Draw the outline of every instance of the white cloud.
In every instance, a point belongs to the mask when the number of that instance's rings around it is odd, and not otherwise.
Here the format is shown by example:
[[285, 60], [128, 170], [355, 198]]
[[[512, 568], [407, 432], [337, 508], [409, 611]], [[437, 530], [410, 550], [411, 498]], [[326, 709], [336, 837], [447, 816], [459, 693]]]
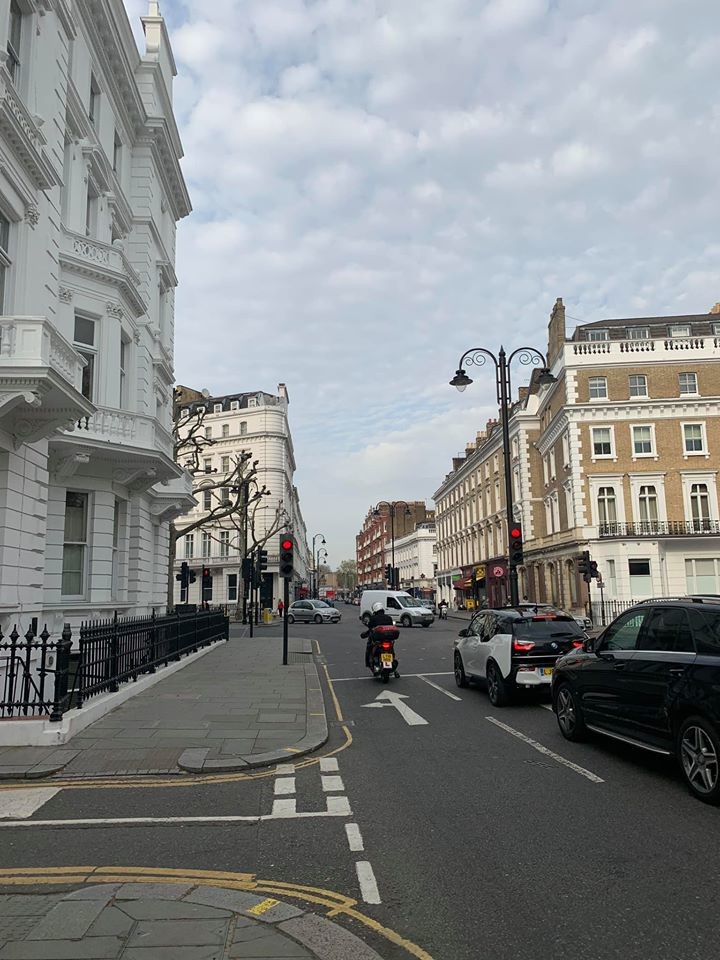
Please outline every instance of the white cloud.
[[[309, 528], [327, 533], [333, 563], [353, 554], [355, 533], [369, 505], [379, 499], [429, 497], [450, 468], [450, 460], [493, 412], [494, 385], [488, 373], [460, 396], [447, 385], [461, 353], [470, 346], [544, 345], [549, 309], [560, 294], [576, 319], [708, 309], [719, 298], [716, 212], [720, 204], [716, 162], [720, 140], [720, 112], [713, 94], [717, 59], [716, 0], [693, 0], [691, 6], [647, 0], [385, 0], [374, 4], [348, 0], [212, 0], [162, 0], [179, 67], [175, 100], [186, 157], [183, 164], [195, 210], [178, 235], [176, 350], [177, 379], [219, 391], [289, 386], [300, 494]], [[125, 0], [138, 39], [146, 0]]]

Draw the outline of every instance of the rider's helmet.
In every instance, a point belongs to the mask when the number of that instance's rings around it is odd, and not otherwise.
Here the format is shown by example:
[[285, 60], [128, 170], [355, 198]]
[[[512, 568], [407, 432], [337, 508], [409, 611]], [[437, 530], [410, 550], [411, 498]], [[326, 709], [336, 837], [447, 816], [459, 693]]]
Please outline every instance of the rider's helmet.
[[377, 601], [373, 604], [371, 609], [373, 613], [377, 613], [384, 610], [384, 606], [382, 602]]

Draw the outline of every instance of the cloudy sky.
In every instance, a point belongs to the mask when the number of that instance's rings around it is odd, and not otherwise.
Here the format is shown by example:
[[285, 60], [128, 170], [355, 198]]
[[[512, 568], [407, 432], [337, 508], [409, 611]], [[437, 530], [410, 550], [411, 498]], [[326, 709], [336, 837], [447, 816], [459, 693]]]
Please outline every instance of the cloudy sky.
[[[465, 348], [532, 345], [545, 349], [548, 314], [557, 296], [564, 297], [571, 329], [576, 321], [706, 311], [720, 296], [718, 221], [720, 113], [716, 91], [720, 45], [717, 0], [312, 0], [161, 0], [179, 68], [174, 100], [185, 151], [183, 166], [195, 210], [179, 231], [176, 363], [177, 381], [218, 393], [288, 386], [298, 470], [296, 477], [309, 534], [325, 533], [332, 565], [354, 554], [354, 536], [367, 509], [380, 499], [428, 499], [448, 471], [451, 458], [493, 413], [494, 386], [488, 376], [461, 395], [447, 385]], [[135, 27], [147, 0], [124, 0]]]

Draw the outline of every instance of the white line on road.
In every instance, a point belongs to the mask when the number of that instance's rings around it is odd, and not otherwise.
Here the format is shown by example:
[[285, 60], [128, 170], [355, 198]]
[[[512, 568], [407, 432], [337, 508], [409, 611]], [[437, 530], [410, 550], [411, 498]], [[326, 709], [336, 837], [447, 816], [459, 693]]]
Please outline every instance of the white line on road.
[[291, 776], [295, 774], [295, 764], [278, 764], [275, 769], [275, 773], [279, 776]]
[[293, 817], [297, 814], [296, 804], [297, 804], [296, 798], [288, 798], [286, 799], [278, 799], [274, 800], [272, 810], [272, 816], [280, 818]]
[[[446, 671], [442, 672], [424, 672], [423, 674], [413, 673], [402, 673], [402, 678], [436, 676], [451, 676], [453, 675], [452, 671]], [[369, 675], [365, 675], [360, 677], [330, 678], [333, 683], [338, 682], [344, 682], [358, 680], [376, 680], [376, 677]]]
[[364, 851], [364, 842], [359, 827], [356, 823], [350, 823], [345, 825], [345, 829], [347, 836], [350, 851], [355, 852]]
[[320, 769], [322, 773], [328, 773], [337, 772], [339, 768], [338, 760], [334, 757], [322, 757], [319, 762]]
[[361, 892], [364, 902], [371, 904], [380, 904], [381, 901], [374, 873], [371, 864], [366, 861], [360, 861], [355, 864]]
[[295, 777], [283, 777], [275, 780], [274, 785], [274, 791], [275, 795], [285, 795], [294, 794], [296, 791], [296, 782]]
[[342, 779], [340, 776], [330, 776], [322, 775], [321, 778], [323, 792], [333, 792], [344, 791], [344, 787]]
[[38, 809], [58, 793], [60, 788], [44, 788], [30, 789], [20, 788], [15, 790], [9, 790], [0, 794], [0, 819], [21, 819], [29, 817]]
[[604, 780], [586, 769], [568, 760], [517, 730], [488, 715], [485, 719], [531, 746], [540, 753], [550, 757], [559, 763], [565, 766], [595, 783], [603, 783]]
[[460, 702], [463, 699], [444, 688], [440, 685], [430, 680], [424, 675], [419, 675], [419, 678], [432, 687], [437, 690], [444, 694], [453, 700]]

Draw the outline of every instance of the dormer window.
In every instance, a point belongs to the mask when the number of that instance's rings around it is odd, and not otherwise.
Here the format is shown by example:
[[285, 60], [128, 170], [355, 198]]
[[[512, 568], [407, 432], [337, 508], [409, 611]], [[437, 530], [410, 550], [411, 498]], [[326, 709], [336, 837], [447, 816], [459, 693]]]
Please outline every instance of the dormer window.
[[689, 324], [677, 324], [669, 326], [669, 336], [672, 338], [678, 337], [683, 338], [691, 336], [691, 328]]
[[237, 411], [239, 408], [239, 401], [237, 400], [232, 400], [230, 404], [230, 410], [233, 411]]
[[213, 406], [213, 412], [216, 413], [222, 413], [223, 409], [222, 404], [220, 403], [215, 403]]
[[256, 397], [252, 397], [248, 399], [248, 406], [249, 408], [253, 408], [257, 406], [257, 399]]
[[627, 329], [627, 338], [631, 340], [646, 340], [650, 339], [650, 331], [648, 327], [631, 327]]
[[604, 341], [608, 340], [608, 333], [607, 329], [591, 329], [586, 332], [587, 340], [590, 341]]

